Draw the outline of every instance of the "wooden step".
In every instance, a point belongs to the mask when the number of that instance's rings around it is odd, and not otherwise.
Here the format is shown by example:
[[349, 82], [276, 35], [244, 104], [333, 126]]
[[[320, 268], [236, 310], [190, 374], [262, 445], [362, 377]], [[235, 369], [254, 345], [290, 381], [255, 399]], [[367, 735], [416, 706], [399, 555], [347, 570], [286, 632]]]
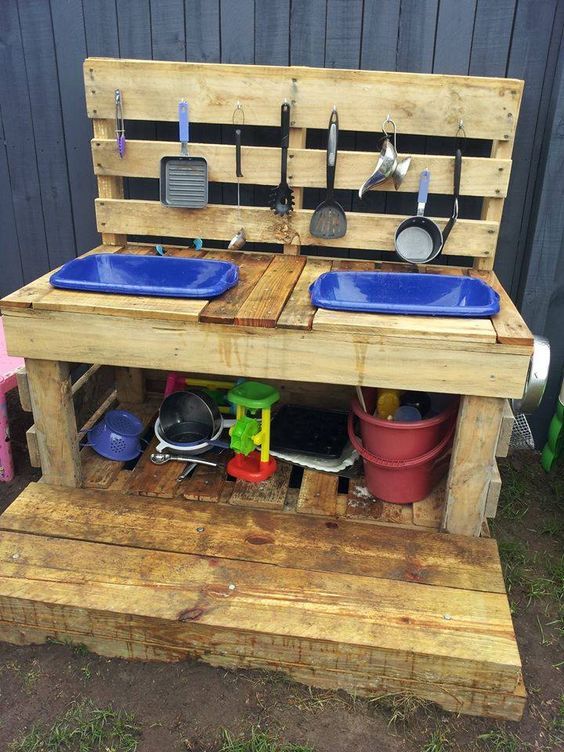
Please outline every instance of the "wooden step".
[[128, 495], [116, 492], [51, 487], [45, 484], [31, 484], [0, 518], [0, 639], [22, 643], [67, 638], [106, 655], [166, 660], [195, 656], [218, 666], [275, 668], [313, 685], [345, 689], [367, 695], [398, 690], [436, 701], [447, 709], [510, 718], [520, 717], [525, 699], [519, 693], [521, 669], [495, 541], [301, 515], [186, 500]]

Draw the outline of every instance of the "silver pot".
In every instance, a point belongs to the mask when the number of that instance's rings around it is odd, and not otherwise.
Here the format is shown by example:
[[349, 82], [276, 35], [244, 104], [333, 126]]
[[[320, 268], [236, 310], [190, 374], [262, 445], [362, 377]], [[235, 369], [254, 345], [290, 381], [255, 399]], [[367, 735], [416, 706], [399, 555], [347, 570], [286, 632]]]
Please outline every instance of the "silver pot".
[[543, 397], [547, 382], [549, 373], [550, 361], [550, 343], [546, 338], [534, 335], [534, 347], [530, 362], [524, 393], [521, 399], [516, 399], [512, 400], [512, 406], [514, 414], [531, 414], [537, 409]]

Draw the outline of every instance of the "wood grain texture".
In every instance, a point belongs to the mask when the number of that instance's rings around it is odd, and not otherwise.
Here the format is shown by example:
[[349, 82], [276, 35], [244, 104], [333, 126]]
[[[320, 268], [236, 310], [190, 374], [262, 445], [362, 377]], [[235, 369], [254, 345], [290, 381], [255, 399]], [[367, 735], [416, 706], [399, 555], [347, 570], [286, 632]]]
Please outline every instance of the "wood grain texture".
[[[462, 348], [457, 342], [436, 340], [431, 361], [428, 343], [423, 339], [353, 336], [301, 330], [201, 325], [163, 319], [134, 319], [123, 316], [110, 318], [114, 326], [109, 327], [105, 316], [21, 309], [4, 315], [4, 327], [8, 346], [13, 355], [40, 358], [50, 357], [79, 362], [102, 362], [113, 365], [206, 373], [335, 384], [352, 384], [503, 397], [521, 397], [529, 363], [529, 354], [513, 346], [467, 341]], [[115, 337], [116, 328], [121, 333], [119, 341]]]
[[[95, 174], [147, 178], [158, 178], [160, 174], [160, 159], [176, 152], [178, 147], [175, 142], [128, 140], [126, 156], [121, 160], [115, 148], [115, 139], [93, 139], [92, 151]], [[500, 197], [506, 195], [511, 167], [511, 160], [465, 156], [461, 182], [461, 195]], [[289, 150], [290, 179], [296, 195], [297, 188], [324, 188], [326, 184], [326, 151], [293, 147], [291, 142]], [[413, 154], [410, 168], [400, 188], [402, 192], [417, 192], [419, 173], [427, 167], [433, 175], [433, 193], [452, 195], [453, 158], [448, 156]], [[242, 145], [242, 158], [245, 168], [241, 183], [270, 186], [278, 184], [280, 174], [280, 156], [278, 148]], [[195, 156], [203, 156], [208, 162], [208, 175], [210, 182], [236, 182], [234, 171], [234, 146], [226, 144], [190, 143], [190, 151]], [[339, 150], [335, 187], [341, 189], [358, 190], [362, 177], [377, 160], [377, 152], [368, 152]], [[384, 183], [376, 186], [374, 191], [388, 191], [391, 185]], [[291, 133], [300, 133], [300, 129], [293, 129]], [[408, 154], [400, 154], [402, 160]]]
[[[495, 541], [469, 537], [447, 536], [422, 530], [410, 530], [362, 524], [352, 520], [340, 519], [337, 525], [326, 525], [324, 519], [293, 514], [210, 503], [200, 500], [154, 498], [150, 504], [137, 496], [126, 496], [122, 492], [82, 490], [69, 491], [42, 484], [31, 484], [0, 518], [0, 529], [85, 540], [152, 550], [199, 554], [228, 559], [240, 559], [295, 568], [424, 583], [480, 591], [503, 593], [504, 587]], [[128, 525], [119, 524], [125, 515]]]
[[312, 304], [309, 289], [310, 285], [322, 274], [331, 270], [332, 265], [331, 261], [309, 257], [291, 294], [286, 303], [277, 323], [278, 328], [311, 329], [316, 309]]
[[289, 257], [285, 255], [273, 256], [272, 261], [239, 309], [235, 317], [235, 324], [242, 326], [264, 327], [271, 328], [275, 327], [287, 301], [306, 263], [306, 259], [302, 257]]
[[239, 267], [239, 280], [236, 286], [227, 291], [222, 295], [210, 301], [204, 306], [199, 315], [199, 321], [207, 323], [233, 324], [239, 310], [252, 291], [271, 262], [272, 256], [264, 254], [255, 254], [235, 253], [229, 252], [207, 252], [206, 257], [211, 259], [226, 260], [236, 263]]
[[498, 467], [497, 462], [493, 463], [489, 487], [487, 493], [485, 515], [486, 519], [494, 519], [497, 513], [498, 504], [502, 486], [502, 482]]
[[49, 360], [26, 359], [26, 367], [42, 471], [45, 482], [66, 486], [77, 486], [81, 484], [82, 474], [78, 448], [77, 429], [71, 389], [69, 368], [68, 364]]
[[300, 128], [327, 128], [327, 115], [335, 102], [339, 102], [340, 127], [344, 130], [374, 131], [374, 123], [383, 122], [388, 114], [388, 102], [395, 102], [394, 114], [406, 133], [452, 136], [461, 117], [473, 123], [473, 135], [478, 138], [507, 140], [513, 137], [515, 112], [522, 88], [522, 81], [506, 79], [433, 76], [414, 74], [314, 68], [223, 65], [219, 66], [187, 63], [102, 59], [88, 58], [83, 65], [89, 117], [110, 118], [114, 116], [113, 93], [116, 87], [129, 91], [124, 111], [125, 118], [135, 120], [177, 121], [177, 104], [188, 86], [192, 94], [191, 121], [232, 125], [232, 108], [224, 105], [229, 91], [229, 102], [240, 101], [245, 110], [247, 124], [279, 126], [279, 109], [270, 103], [293, 99], [293, 126]]
[[304, 472], [298, 497], [296, 510], [298, 513], [318, 515], [333, 516], [337, 515], [337, 497], [338, 475], [329, 473], [325, 473], [306, 468]]
[[495, 452], [505, 400], [488, 398], [466, 396], [461, 399], [447, 483], [447, 493], [442, 522], [442, 529], [452, 533], [479, 536], [485, 515], [488, 492], [494, 463]]
[[[266, 207], [242, 207], [240, 213], [237, 208], [209, 204], [205, 209], [194, 212], [162, 206], [159, 202], [117, 199], [96, 199], [96, 211], [99, 231], [104, 234], [132, 234], [186, 237], [198, 233], [210, 240], [230, 240], [234, 233], [234, 228], [245, 226], [248, 241], [269, 243], [311, 245], [333, 248], [344, 247], [354, 249], [393, 251], [395, 231], [405, 216], [391, 214], [375, 215], [356, 212], [349, 214], [347, 236], [339, 239], [320, 239], [310, 235], [309, 226], [313, 210], [296, 210], [288, 217], [279, 217]], [[475, 257], [489, 257], [495, 254], [498, 225], [494, 222], [461, 219], [456, 223], [443, 254]], [[442, 229], [447, 222], [444, 218], [433, 218]]]
[[486, 270], [482, 271], [474, 269], [469, 271], [471, 276], [481, 278], [495, 290], [500, 295], [500, 311], [491, 320], [496, 332], [498, 342], [508, 344], [517, 344], [531, 347], [532, 354], [533, 336], [513, 302], [493, 272]]
[[286, 497], [291, 471], [291, 465], [277, 459], [277, 469], [274, 475], [260, 483], [253, 483], [242, 480], [236, 480], [233, 492], [229, 499], [229, 503], [236, 506], [254, 507], [275, 510], [279, 510], [283, 508]]

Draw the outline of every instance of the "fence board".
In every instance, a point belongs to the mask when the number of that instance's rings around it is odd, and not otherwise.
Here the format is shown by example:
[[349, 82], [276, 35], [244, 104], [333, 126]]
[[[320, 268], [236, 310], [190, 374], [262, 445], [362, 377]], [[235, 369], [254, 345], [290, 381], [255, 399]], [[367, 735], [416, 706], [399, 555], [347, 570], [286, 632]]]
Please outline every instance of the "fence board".
[[82, 63], [87, 54], [83, 12], [81, 3], [69, 3], [65, 0], [50, 0], [53, 33], [56, 50], [56, 57], [60, 96], [62, 124], [63, 129], [60, 137], [64, 142], [66, 153], [68, 179], [75, 233], [75, 254], [85, 252], [97, 245], [100, 241], [91, 207], [93, 199], [96, 195], [96, 181], [92, 171], [92, 159], [83, 146], [92, 137], [92, 126], [86, 115], [84, 85], [81, 70]]
[[0, 25], [0, 98], [13, 207], [18, 230], [20, 256], [25, 280], [30, 280], [45, 273], [49, 265], [38, 173], [35, 141], [33, 132], [24, 54], [19, 27], [18, 4], [15, 0], [7, 0], [2, 7], [2, 21]]
[[66, 157], [62, 125], [54, 40], [52, 30], [49, 3], [19, 3], [20, 26], [24, 53], [26, 60], [27, 81], [37, 154], [37, 163], [49, 263], [50, 269], [59, 266], [74, 256], [75, 241], [67, 172]]

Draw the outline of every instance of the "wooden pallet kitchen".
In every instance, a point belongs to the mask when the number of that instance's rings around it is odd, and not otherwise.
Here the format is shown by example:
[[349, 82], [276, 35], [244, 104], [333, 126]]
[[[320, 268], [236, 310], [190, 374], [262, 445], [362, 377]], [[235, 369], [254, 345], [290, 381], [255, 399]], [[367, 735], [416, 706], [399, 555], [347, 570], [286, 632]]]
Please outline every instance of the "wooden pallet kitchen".
[[[5, 298], [1, 304], [10, 354], [24, 356], [35, 424], [33, 435], [43, 473], [42, 482], [30, 485], [0, 518], [0, 639], [24, 644], [65, 637], [103, 654], [164, 661], [194, 656], [219, 666], [272, 668], [315, 686], [343, 688], [360, 694], [411, 693], [454, 711], [517, 719], [525, 703], [521, 667], [495, 540], [480, 535], [500, 489], [495, 458], [506, 399], [522, 395], [532, 349], [532, 336], [492, 270], [522, 89], [521, 81], [417, 74], [89, 59], [84, 68], [88, 112], [94, 123], [93, 162], [99, 188], [96, 211], [103, 244], [96, 252], [152, 253], [153, 245], [128, 242], [128, 235], [229, 240], [240, 224], [236, 208], [211, 205], [201, 210], [170, 209], [154, 201], [124, 199], [124, 178], [157, 178], [160, 156], [178, 153], [177, 143], [129, 140], [122, 160], [114, 143], [114, 89], [121, 88], [126, 120], [175, 121], [178, 100], [189, 99], [191, 121], [231, 127], [237, 101], [245, 111], [245, 127], [278, 126], [281, 101], [292, 102], [289, 175], [298, 202], [290, 217], [276, 217], [267, 207], [242, 207], [242, 219], [249, 241], [271, 244], [278, 253], [168, 247], [168, 253], [234, 260], [240, 268], [240, 284], [215, 300], [183, 300], [72, 292], [51, 288], [47, 275]], [[323, 404], [346, 403], [355, 384], [462, 394], [448, 479], [424, 501], [400, 507], [367, 497], [363, 481], [285, 467], [261, 485], [232, 480], [220, 470], [199, 467], [188, 481], [177, 483], [178, 468], [151, 465], [147, 450], [134, 467], [106, 461], [79, 445], [70, 376], [71, 362], [115, 367], [115, 391], [107, 404], [126, 404], [149, 424], [159, 406], [153, 385], [169, 371], [255, 378], [280, 384], [284, 399]], [[458, 221], [443, 254], [474, 259], [471, 269], [431, 265], [421, 271], [478, 275], [500, 291], [501, 311], [491, 319], [461, 319], [345, 313], [312, 308], [307, 288], [320, 273], [335, 268], [411, 270], [402, 264], [367, 260], [368, 250], [391, 251], [399, 216], [349, 211], [347, 236], [326, 242], [309, 235], [310, 210], [302, 209], [302, 188], [325, 186], [325, 151], [305, 148], [308, 129], [323, 129], [336, 102], [342, 130], [374, 134], [390, 111], [403, 134], [453, 137], [462, 118], [469, 137], [492, 143], [491, 157], [464, 157], [461, 193], [484, 198], [483, 219]], [[279, 181], [279, 149], [247, 144], [255, 130], [244, 130], [242, 183], [273, 186]], [[415, 192], [420, 169], [431, 167], [434, 193], [451, 194], [453, 157], [416, 153], [401, 192]], [[233, 145], [192, 143], [190, 153], [207, 157], [212, 183], [235, 182]], [[374, 153], [339, 151], [336, 188], [355, 189], [376, 160]], [[346, 248], [356, 260], [330, 259], [333, 248]], [[309, 245], [326, 246], [326, 257], [306, 256]]]

